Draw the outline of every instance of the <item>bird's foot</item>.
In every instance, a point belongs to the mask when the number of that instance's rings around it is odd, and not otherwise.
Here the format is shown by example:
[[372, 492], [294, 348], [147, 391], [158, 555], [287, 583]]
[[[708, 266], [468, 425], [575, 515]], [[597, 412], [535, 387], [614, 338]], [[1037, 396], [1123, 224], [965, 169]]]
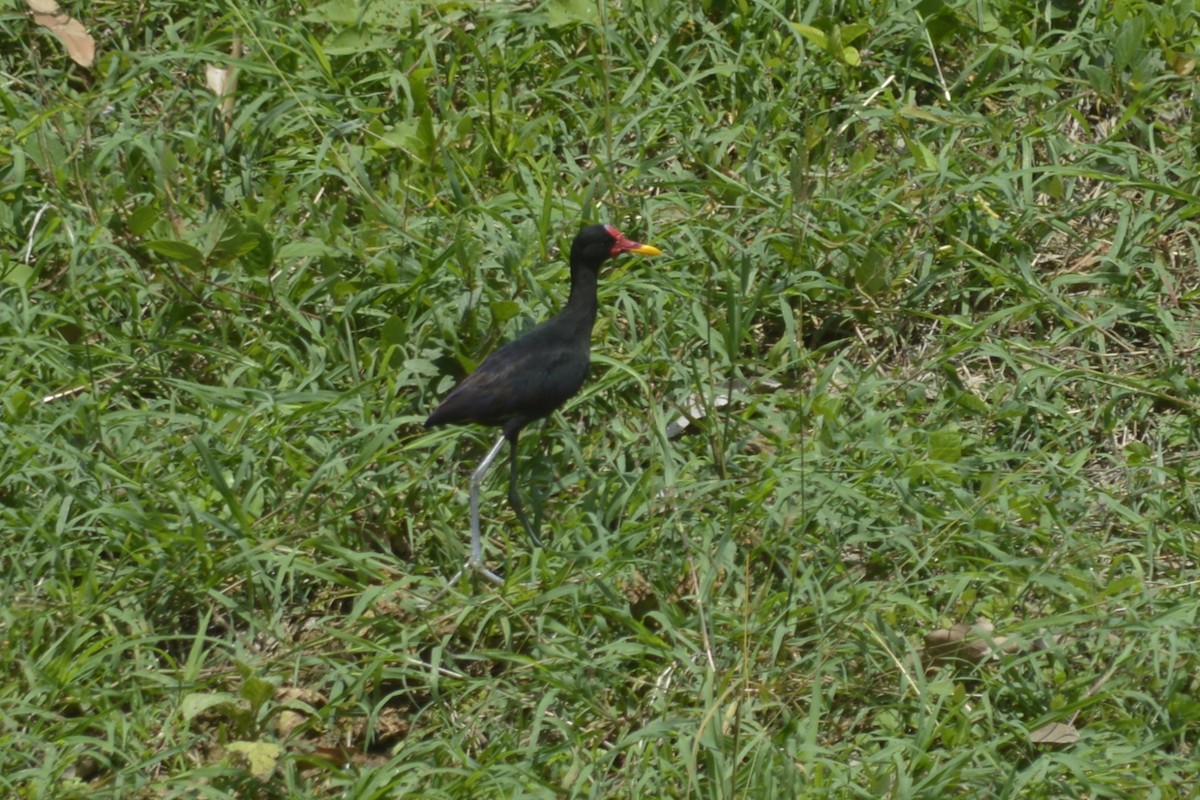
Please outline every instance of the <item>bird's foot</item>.
[[496, 585], [503, 585], [503, 579], [498, 575], [485, 567], [482, 563], [478, 563], [468, 560], [454, 575], [446, 584], [429, 602], [429, 606], [434, 605], [454, 587], [462, 576], [469, 572], [486, 579]]

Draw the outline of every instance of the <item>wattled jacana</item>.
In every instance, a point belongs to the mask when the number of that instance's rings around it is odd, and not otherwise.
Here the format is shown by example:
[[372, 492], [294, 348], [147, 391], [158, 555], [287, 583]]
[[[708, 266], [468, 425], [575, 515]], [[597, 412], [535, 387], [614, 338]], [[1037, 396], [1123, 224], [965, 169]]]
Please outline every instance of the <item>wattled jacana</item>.
[[446, 424], [475, 423], [502, 427], [502, 434], [472, 475], [470, 485], [471, 542], [468, 562], [448, 583], [454, 584], [465, 570], [472, 570], [498, 584], [502, 580], [483, 566], [479, 511], [479, 487], [506, 440], [510, 445], [509, 502], [535, 545], [541, 543], [527, 517], [516, 490], [517, 446], [521, 430], [531, 422], [548, 416], [581, 389], [589, 368], [591, 333], [597, 312], [597, 282], [600, 266], [608, 259], [627, 252], [649, 255], [662, 254], [657, 248], [629, 240], [611, 225], [596, 224], [585, 227], [574, 238], [570, 254], [570, 290], [567, 302], [558, 314], [489, 354], [478, 368], [452, 390], [425, 421], [426, 428]]

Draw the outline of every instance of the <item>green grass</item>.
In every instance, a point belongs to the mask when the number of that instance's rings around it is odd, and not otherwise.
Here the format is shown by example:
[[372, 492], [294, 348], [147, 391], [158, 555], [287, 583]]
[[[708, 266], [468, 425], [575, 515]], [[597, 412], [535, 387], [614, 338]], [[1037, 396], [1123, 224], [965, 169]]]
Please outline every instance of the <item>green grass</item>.
[[[326, 798], [1189, 797], [1194, 790], [1200, 729], [1200, 319], [1196, 68], [1200, 12], [1191, 2], [683, 2], [434, 2], [197, 4], [67, 4], [99, 40], [95, 66], [83, 69], [15, 3], [0, 14], [0, 797], [24, 798]], [[482, 505], [489, 559], [505, 586], [463, 583], [427, 608], [466, 555], [466, 482], [494, 431], [421, 428], [423, 417], [488, 350], [551, 313], [566, 297], [562, 247], [589, 221], [610, 221], [669, 255], [613, 262], [604, 272], [591, 378], [581, 394], [522, 441], [524, 493], [548, 546], [532, 552], [506, 502], [499, 469]], [[924, 640], [983, 619], [1000, 638], [982, 659], [952, 645], [946, 660]], [[237, 90], [228, 104], [205, 87], [206, 64], [235, 68]], [[667, 428], [693, 402], [706, 411], [677, 438]]]

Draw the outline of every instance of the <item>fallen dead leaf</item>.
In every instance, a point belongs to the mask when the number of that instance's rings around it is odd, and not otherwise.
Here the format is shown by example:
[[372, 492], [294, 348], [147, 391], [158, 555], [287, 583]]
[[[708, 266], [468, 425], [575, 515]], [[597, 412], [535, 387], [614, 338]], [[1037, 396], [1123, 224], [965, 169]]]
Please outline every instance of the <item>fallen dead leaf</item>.
[[924, 637], [925, 647], [934, 667], [955, 661], [963, 661], [975, 664], [980, 664], [995, 657], [1000, 651], [1011, 652], [1011, 646], [1006, 645], [1006, 637], [993, 636], [994, 626], [985, 620], [980, 620], [973, 624], [958, 623], [947, 629], [942, 629], [932, 632]]
[[30, 9], [35, 23], [44, 27], [63, 42], [71, 59], [81, 66], [88, 67], [93, 66], [95, 55], [95, 41], [81, 22], [71, 17], [60, 8], [55, 0], [25, 0]]
[[216, 64], [209, 63], [205, 66], [206, 85], [213, 93], [219, 97], [223, 97], [226, 93], [229, 86], [229, 79], [233, 72], [233, 66], [222, 67]]
[[409, 723], [395, 708], [385, 708], [378, 716], [372, 734], [372, 738], [376, 747], [389, 746], [407, 735], [409, 728]]
[[1080, 736], [1074, 725], [1066, 723], [1050, 723], [1029, 734], [1029, 742], [1036, 744], [1045, 744], [1061, 746], [1072, 744], [1078, 741]]
[[292, 686], [284, 686], [277, 690], [275, 697], [281, 708], [275, 720], [276, 733], [281, 739], [285, 739], [298, 727], [310, 718], [313, 709], [318, 709], [327, 704], [327, 700], [321, 693], [304, 687]]
[[651, 583], [639, 572], [635, 570], [633, 575], [619, 583], [619, 587], [628, 600], [631, 616], [636, 620], [643, 623], [647, 622], [649, 614], [659, 609], [659, 599]]

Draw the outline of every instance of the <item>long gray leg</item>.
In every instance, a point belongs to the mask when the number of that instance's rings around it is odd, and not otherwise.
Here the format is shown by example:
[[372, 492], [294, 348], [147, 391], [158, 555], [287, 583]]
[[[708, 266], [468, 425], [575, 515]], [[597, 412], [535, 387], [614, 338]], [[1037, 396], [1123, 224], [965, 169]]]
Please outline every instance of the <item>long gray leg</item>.
[[542, 543], [536, 531], [527, 517], [517, 490], [517, 459], [519, 431], [510, 438], [510, 466], [508, 500], [526, 531], [534, 548], [541, 547]]
[[483, 480], [505, 442], [507, 438], [502, 435], [488, 453], [472, 475], [469, 494], [470, 498], [471, 530], [470, 555], [466, 567], [474, 570], [497, 583], [503, 582], [499, 577], [483, 568], [482, 539], [480, 524], [479, 503], [480, 488]]
[[497, 584], [502, 584], [502, 579], [496, 574], [483, 566], [482, 539], [479, 510], [479, 495], [481, 482], [507, 439], [502, 435], [488, 453], [472, 475], [469, 489], [471, 537], [469, 557], [465, 565], [448, 581], [446, 586], [430, 601], [430, 605], [436, 603], [459, 579], [463, 574], [469, 570]]

